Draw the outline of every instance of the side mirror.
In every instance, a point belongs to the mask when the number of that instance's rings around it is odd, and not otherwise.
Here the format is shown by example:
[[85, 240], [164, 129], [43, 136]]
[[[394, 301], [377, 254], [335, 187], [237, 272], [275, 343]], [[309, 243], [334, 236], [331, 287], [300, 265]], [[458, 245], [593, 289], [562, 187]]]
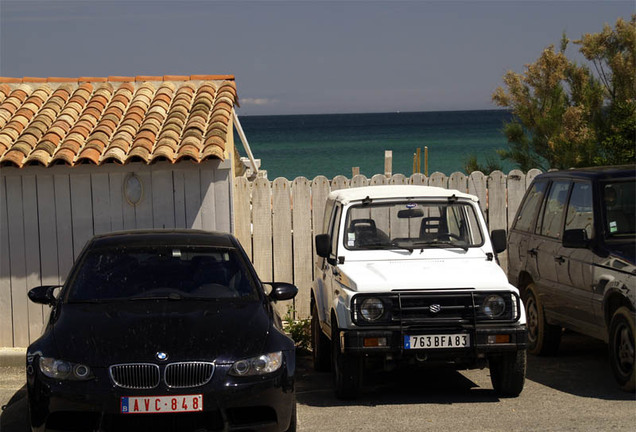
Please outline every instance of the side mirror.
[[493, 246], [494, 252], [498, 254], [506, 250], [507, 246], [507, 239], [506, 230], [500, 229], [491, 231], [491, 238]]
[[40, 286], [32, 289], [28, 292], [28, 296], [31, 301], [38, 304], [49, 305], [53, 305], [57, 300], [54, 294], [55, 289], [59, 288], [59, 285], [49, 285], [45, 286]]
[[562, 242], [563, 246], [567, 248], [587, 248], [589, 245], [589, 240], [585, 229], [574, 229], [570, 230], [566, 230], [563, 235]]
[[279, 283], [276, 282], [272, 283], [267, 283], [273, 287], [271, 294], [269, 294], [269, 298], [274, 301], [280, 301], [291, 300], [297, 295], [298, 291], [297, 287], [292, 284], [279, 282]]
[[317, 255], [323, 258], [328, 258], [331, 253], [331, 238], [329, 234], [320, 234], [315, 237], [315, 241], [316, 251]]

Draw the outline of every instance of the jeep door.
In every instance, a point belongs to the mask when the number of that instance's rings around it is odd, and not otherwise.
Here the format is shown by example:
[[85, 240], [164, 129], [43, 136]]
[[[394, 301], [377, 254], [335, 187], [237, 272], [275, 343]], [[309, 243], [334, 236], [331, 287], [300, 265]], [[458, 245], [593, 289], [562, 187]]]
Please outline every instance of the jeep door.
[[329, 221], [327, 232], [330, 236], [331, 242], [331, 250], [328, 258], [322, 260], [321, 273], [322, 282], [318, 285], [323, 287], [317, 295], [318, 297], [316, 300], [318, 309], [321, 316], [321, 322], [330, 328], [330, 314], [333, 303], [335, 284], [334, 279], [337, 274], [339, 235], [339, 230], [342, 213], [342, 204], [336, 203]]

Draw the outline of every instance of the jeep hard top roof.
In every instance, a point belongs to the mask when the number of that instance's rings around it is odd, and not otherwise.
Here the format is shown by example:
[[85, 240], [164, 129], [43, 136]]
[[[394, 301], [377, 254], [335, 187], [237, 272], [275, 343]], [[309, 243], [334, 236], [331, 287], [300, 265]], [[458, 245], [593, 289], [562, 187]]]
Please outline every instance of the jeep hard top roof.
[[370, 186], [336, 190], [329, 194], [329, 200], [336, 200], [345, 204], [354, 201], [360, 201], [368, 198], [372, 200], [379, 199], [412, 199], [435, 198], [445, 199], [454, 196], [478, 202], [478, 197], [452, 189], [447, 189], [438, 187], [414, 185], [382, 185], [380, 186]]

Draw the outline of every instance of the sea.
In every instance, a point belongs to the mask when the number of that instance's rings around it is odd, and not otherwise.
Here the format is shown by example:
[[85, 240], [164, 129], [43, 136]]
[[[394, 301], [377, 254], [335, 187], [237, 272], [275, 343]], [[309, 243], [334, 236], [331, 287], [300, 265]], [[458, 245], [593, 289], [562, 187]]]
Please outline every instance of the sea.
[[[410, 176], [413, 172], [413, 160], [418, 148], [421, 149], [421, 172], [425, 172], [424, 150], [428, 147], [428, 174], [438, 171], [448, 175], [456, 171], [465, 172], [466, 162], [471, 155], [475, 155], [482, 166], [489, 158], [499, 161], [501, 168], [506, 172], [515, 167], [509, 162], [500, 160], [495, 150], [508, 147], [502, 131], [504, 124], [512, 119], [512, 113], [504, 110], [480, 110], [473, 111], [405, 112], [353, 114], [289, 115], [265, 116], [240, 116], [240, 121], [255, 158], [261, 160], [261, 169], [266, 170], [270, 180], [280, 177], [291, 179], [301, 176], [312, 179], [319, 175], [323, 175], [330, 179], [341, 174], [351, 179], [353, 167], [359, 167], [360, 173], [370, 178], [374, 175], [384, 173], [384, 162], [385, 150], [392, 150], [392, 172]], [[235, 136], [235, 142], [241, 150], [240, 137]], [[244, 148], [240, 154], [246, 155]]]

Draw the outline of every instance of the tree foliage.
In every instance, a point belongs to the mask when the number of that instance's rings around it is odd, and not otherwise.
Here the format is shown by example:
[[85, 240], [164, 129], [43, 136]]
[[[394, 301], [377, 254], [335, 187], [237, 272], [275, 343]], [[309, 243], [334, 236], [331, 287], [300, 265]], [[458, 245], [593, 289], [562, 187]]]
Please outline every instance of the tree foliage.
[[537, 167], [546, 170], [550, 168], [564, 169], [574, 167], [628, 163], [635, 163], [636, 117], [636, 14], [628, 23], [619, 17], [614, 28], [606, 25], [601, 33], [584, 35], [581, 39], [574, 42], [589, 63], [580, 65], [566, 57], [565, 52], [570, 40], [564, 35], [559, 50], [552, 46], [547, 47], [535, 62], [527, 65], [523, 74], [508, 71], [503, 78], [505, 87], [498, 87], [491, 97], [496, 105], [512, 109], [515, 119], [505, 125], [504, 130], [510, 148], [497, 151], [501, 157], [513, 161], [524, 171]]

